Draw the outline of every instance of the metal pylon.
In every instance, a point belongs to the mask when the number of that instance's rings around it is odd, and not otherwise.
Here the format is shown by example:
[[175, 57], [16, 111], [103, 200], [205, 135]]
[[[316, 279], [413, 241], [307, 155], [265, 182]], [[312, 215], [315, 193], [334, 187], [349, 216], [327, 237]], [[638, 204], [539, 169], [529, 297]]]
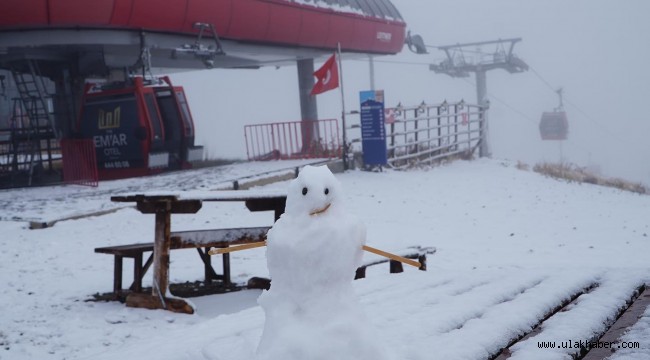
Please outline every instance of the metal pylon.
[[[471, 73], [475, 73], [476, 78], [477, 96], [477, 104], [485, 108], [490, 105], [487, 96], [487, 82], [486, 72], [495, 69], [502, 69], [512, 73], [519, 73], [528, 70], [528, 65], [521, 59], [516, 56], [513, 52], [515, 44], [522, 40], [520, 38], [509, 39], [468, 43], [444, 46], [439, 46], [438, 49], [444, 51], [447, 58], [438, 64], [431, 64], [429, 69], [437, 73], [447, 74], [452, 77], [468, 77]], [[489, 156], [487, 118], [485, 118], [481, 125], [481, 135], [482, 139], [480, 144], [479, 153], [481, 157]], [[494, 45], [496, 47], [494, 51], [490, 53], [480, 50], [473, 50], [477, 47], [486, 46]], [[475, 54], [475, 60], [465, 56], [465, 52]]]

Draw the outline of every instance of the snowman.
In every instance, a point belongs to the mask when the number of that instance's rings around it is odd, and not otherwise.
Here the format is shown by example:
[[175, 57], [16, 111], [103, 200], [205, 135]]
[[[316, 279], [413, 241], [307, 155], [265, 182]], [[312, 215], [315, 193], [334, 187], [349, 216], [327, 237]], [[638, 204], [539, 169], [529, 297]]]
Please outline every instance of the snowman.
[[384, 359], [383, 350], [377, 345], [378, 341], [361, 308], [352, 286], [356, 268], [360, 266], [366, 234], [364, 225], [345, 211], [342, 203], [343, 197], [340, 183], [326, 166], [317, 167], [305, 166], [289, 187], [285, 212], [268, 233], [267, 240], [267, 262], [272, 282], [270, 290], [263, 292], [258, 301], [265, 313], [266, 320], [256, 357], [261, 360], [280, 359], [286, 360], [337, 359]]

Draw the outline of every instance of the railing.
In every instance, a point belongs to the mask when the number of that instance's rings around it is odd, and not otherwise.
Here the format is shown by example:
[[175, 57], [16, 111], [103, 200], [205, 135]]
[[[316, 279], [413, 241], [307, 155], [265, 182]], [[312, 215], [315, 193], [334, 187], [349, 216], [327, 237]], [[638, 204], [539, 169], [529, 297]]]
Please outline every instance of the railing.
[[[388, 156], [388, 164], [395, 168], [403, 168], [417, 164], [425, 164], [456, 155], [469, 156], [475, 151], [484, 135], [483, 126], [485, 113], [485, 109], [477, 105], [461, 102], [449, 104], [445, 102], [434, 105], [428, 105], [424, 103], [418, 106], [386, 108], [385, 125]], [[356, 153], [361, 152], [361, 140], [359, 112], [355, 111], [348, 114], [350, 119], [347, 131], [347, 137], [351, 147], [348, 152]]]
[[245, 126], [245, 135], [248, 159], [257, 161], [272, 160], [318, 158], [329, 158], [340, 157], [342, 149], [339, 134], [338, 122], [335, 118], [326, 120], [287, 122], [252, 125]]
[[91, 186], [95, 187], [98, 186], [98, 177], [97, 160], [93, 141], [88, 139], [65, 139], [61, 141], [61, 148], [63, 156], [63, 178], [65, 183]]
[[24, 128], [13, 127], [9, 128], [0, 128], [0, 187], [31, 186], [34, 180], [38, 180], [45, 173], [53, 173], [60, 167], [61, 155], [58, 139], [49, 136], [50, 128], [40, 127], [30, 127]]

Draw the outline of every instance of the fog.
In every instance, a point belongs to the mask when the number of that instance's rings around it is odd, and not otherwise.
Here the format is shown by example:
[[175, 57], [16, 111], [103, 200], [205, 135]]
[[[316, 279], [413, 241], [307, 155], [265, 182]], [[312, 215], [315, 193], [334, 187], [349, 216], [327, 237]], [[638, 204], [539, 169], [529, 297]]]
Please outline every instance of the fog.
[[[498, 69], [488, 72], [490, 147], [493, 158], [516, 160], [532, 164], [542, 161], [566, 161], [600, 170], [607, 176], [614, 176], [650, 184], [650, 117], [647, 109], [650, 97], [650, 23], [647, 18], [650, 13], [650, 2], [646, 0], [556, 0], [534, 1], [510, 0], [459, 0], [451, 1], [393, 0], [413, 33], [422, 35], [427, 45], [435, 46], [521, 37], [513, 52], [532, 67], [528, 72], [513, 74]], [[173, 75], [175, 83], [185, 86], [197, 127], [197, 139], [213, 158], [246, 158], [243, 128], [247, 124], [300, 120], [297, 72], [295, 65], [277, 69], [273, 67], [256, 70], [207, 70]], [[476, 102], [475, 78], [457, 79], [430, 71], [427, 64], [442, 61], [444, 53], [432, 47], [428, 55], [413, 55], [406, 46], [399, 55], [375, 57], [375, 88], [385, 90], [387, 106], [442, 102], [443, 100]], [[538, 126], [542, 111], [552, 111], [558, 102], [554, 89], [561, 87], [565, 89], [565, 107], [569, 121], [569, 138], [560, 146], [559, 141], [541, 141]], [[347, 111], [358, 109], [358, 92], [370, 88], [368, 60], [344, 60], [342, 68]], [[338, 90], [318, 95], [319, 118], [341, 118], [341, 99]], [[316, 61], [318, 67], [325, 57]]]

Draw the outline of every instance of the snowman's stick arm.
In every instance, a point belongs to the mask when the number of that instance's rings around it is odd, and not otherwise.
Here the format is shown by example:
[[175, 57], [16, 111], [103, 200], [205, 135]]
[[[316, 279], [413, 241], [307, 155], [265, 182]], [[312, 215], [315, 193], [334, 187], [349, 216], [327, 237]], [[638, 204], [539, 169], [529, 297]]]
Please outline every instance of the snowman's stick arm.
[[[365, 245], [362, 248], [362, 249], [369, 252], [397, 261], [419, 268], [421, 267], [421, 264], [417, 261], [400, 256], [390, 253]], [[267, 245], [266, 241], [265, 241], [248, 244], [238, 245], [226, 248], [217, 248], [213, 249], [208, 252], [209, 255], [215, 255], [228, 253], [262, 247]]]
[[419, 268], [421, 267], [421, 264], [417, 261], [400, 256], [380, 250], [366, 245], [364, 245], [363, 250], [397, 261]]
[[207, 253], [210, 255], [215, 255], [229, 253], [244, 250], [256, 248], [266, 246], [266, 241], [260, 241], [262, 242], [257, 242], [248, 244], [238, 245], [226, 248], [216, 248], [212, 249]]

